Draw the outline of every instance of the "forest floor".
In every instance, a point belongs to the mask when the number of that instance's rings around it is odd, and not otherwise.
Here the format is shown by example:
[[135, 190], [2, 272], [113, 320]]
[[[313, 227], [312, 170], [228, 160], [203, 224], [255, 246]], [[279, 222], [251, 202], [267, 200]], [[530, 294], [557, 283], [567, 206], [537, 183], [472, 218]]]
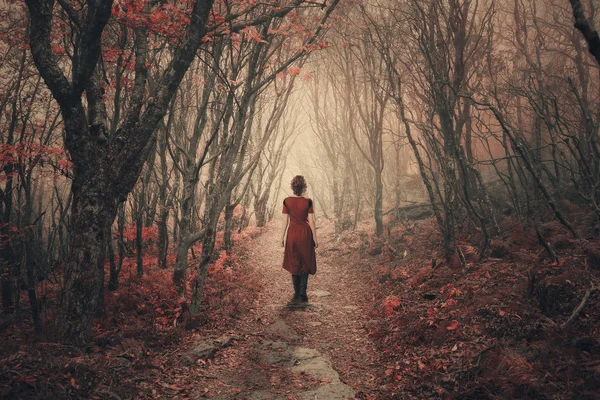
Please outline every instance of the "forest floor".
[[138, 278], [135, 273], [134, 257], [124, 265], [119, 291], [106, 293], [107, 318], [99, 320], [91, 343], [85, 350], [55, 343], [49, 338], [36, 340], [26, 319], [27, 310], [23, 309], [18, 317], [5, 315], [1, 325], [3, 340], [0, 344], [0, 398], [20, 399], [49, 399], [53, 398], [92, 399], [160, 398], [165, 399], [244, 399], [255, 400], [302, 399], [343, 400], [351, 398], [377, 399], [380, 380], [379, 352], [369, 336], [370, 285], [348, 273], [354, 265], [337, 261], [339, 246], [328, 226], [321, 233], [321, 248], [317, 250], [319, 271], [308, 282], [309, 304], [288, 307], [293, 291], [290, 274], [281, 267], [283, 254], [278, 226], [269, 226], [239, 238], [231, 256], [224, 253], [209, 273], [205, 297], [206, 309], [198, 322], [190, 324], [185, 318], [167, 271], [157, 269], [148, 254], [145, 276]]
[[[560, 260], [552, 262], [537, 241], [535, 231], [507, 218], [503, 227], [507, 234], [494, 239], [487, 258], [481, 262], [466, 236], [459, 236], [459, 245], [467, 261], [464, 267], [456, 260], [442, 261], [434, 220], [389, 225], [383, 237], [376, 238], [370, 224], [335, 238], [331, 222], [319, 221], [318, 273], [308, 280], [309, 305], [288, 307], [292, 292], [291, 277], [281, 268], [282, 258], [278, 224], [238, 236], [232, 255], [222, 254], [210, 271], [205, 294], [205, 310], [200, 320], [191, 324], [185, 317], [185, 304], [170, 283], [170, 272], [153, 267], [149, 256], [148, 271], [141, 279], [135, 275], [135, 264], [125, 265], [120, 290], [106, 294], [107, 318], [99, 319], [91, 345], [84, 350], [32, 338], [30, 325], [13, 315], [0, 319], [0, 397], [14, 399], [113, 399], [330, 400], [452, 399], [456, 400], [527, 399], [591, 400], [600, 398], [600, 302], [599, 290], [600, 246], [593, 229], [585, 234], [586, 221], [578, 222], [586, 239], [571, 239], [557, 223], [540, 224], [540, 234], [552, 243]], [[590, 289], [585, 306], [568, 327], [562, 326]]]
[[[462, 267], [457, 260], [443, 261], [433, 219], [405, 224], [391, 224], [381, 239], [372, 235], [373, 227], [366, 224], [359, 230], [334, 237], [331, 222], [320, 223], [317, 275], [309, 278], [310, 305], [302, 309], [286, 306], [293, 292], [289, 274], [281, 268], [282, 251], [277, 226], [268, 227], [252, 241], [239, 246], [240, 262], [258, 281], [250, 311], [241, 315], [234, 329], [217, 339], [217, 347], [226, 342], [211, 361], [199, 361], [203, 368], [193, 369], [187, 377], [190, 398], [267, 400], [292, 399], [341, 400], [351, 398], [372, 400], [405, 399], [448, 399], [463, 400], [518, 399], [542, 400], [549, 399], [588, 400], [600, 398], [600, 295], [593, 288], [583, 310], [568, 327], [562, 326], [580, 303], [590, 285], [597, 288], [600, 259], [598, 240], [571, 239], [560, 224], [552, 222], [540, 225], [540, 234], [553, 244], [560, 261], [551, 262], [531, 229], [507, 218], [504, 228], [507, 233], [494, 241], [485, 260], [479, 261], [476, 249], [469, 245], [466, 236], [459, 235], [459, 244], [467, 265]], [[203, 338], [189, 349], [210, 347]], [[584, 235], [586, 222], [582, 220], [580, 226]]]
[[[189, 371], [190, 398], [237, 399], [261, 400], [300, 399], [345, 400], [351, 398], [377, 398], [380, 366], [377, 348], [369, 337], [367, 310], [372, 306], [366, 299], [371, 289], [366, 282], [356, 281], [348, 271], [354, 266], [336, 261], [336, 251], [340, 250], [330, 235], [322, 235], [318, 258], [318, 274], [309, 277], [308, 287], [309, 303], [305, 305], [287, 306], [293, 292], [290, 274], [281, 267], [283, 254], [278, 227], [270, 226], [256, 239], [241, 248], [240, 262], [253, 269], [259, 281], [255, 291], [251, 293], [253, 304], [249, 313], [241, 316], [235, 328], [217, 339], [217, 348], [225, 344], [210, 361], [200, 360], [199, 368]], [[182, 353], [181, 357], [212, 346], [204, 337]]]

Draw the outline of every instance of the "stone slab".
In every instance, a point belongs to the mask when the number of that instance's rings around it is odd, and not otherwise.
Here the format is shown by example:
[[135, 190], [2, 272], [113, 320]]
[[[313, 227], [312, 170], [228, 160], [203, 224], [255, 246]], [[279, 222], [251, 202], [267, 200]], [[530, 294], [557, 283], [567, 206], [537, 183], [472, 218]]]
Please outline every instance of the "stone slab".
[[309, 294], [316, 297], [324, 297], [331, 296], [331, 293], [327, 291], [318, 289], [317, 290], [311, 291], [310, 290]]
[[282, 320], [279, 320], [269, 326], [265, 329], [265, 333], [274, 336], [278, 337], [285, 340], [298, 340], [301, 338], [297, 331], [288, 325]]
[[346, 400], [355, 398], [355, 393], [353, 389], [346, 385], [341, 382], [335, 382], [335, 383], [324, 385], [315, 390], [299, 393], [297, 398], [301, 400]]

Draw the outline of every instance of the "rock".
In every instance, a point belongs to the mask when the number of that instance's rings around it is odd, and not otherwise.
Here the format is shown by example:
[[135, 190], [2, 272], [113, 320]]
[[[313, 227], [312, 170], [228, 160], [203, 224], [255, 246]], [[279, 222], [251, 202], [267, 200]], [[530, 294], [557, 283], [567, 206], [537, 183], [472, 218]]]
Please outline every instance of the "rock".
[[263, 355], [262, 356], [263, 361], [270, 364], [278, 364], [284, 362], [290, 362], [293, 358], [291, 352], [287, 351], [283, 351], [279, 352], [273, 351], [274, 352], [269, 352]]
[[198, 359], [206, 359], [214, 357], [217, 351], [222, 348], [228, 347], [231, 345], [232, 337], [224, 335], [220, 337], [211, 339], [198, 338], [191, 349], [187, 353], [182, 356], [181, 361], [183, 364], [188, 366], [196, 363]]
[[304, 392], [299, 394], [298, 397], [301, 400], [328, 399], [326, 400], [346, 400], [355, 398], [355, 393], [353, 389], [339, 381], [338, 382], [331, 384], [324, 385], [315, 390], [311, 391]]
[[282, 397], [270, 392], [261, 390], [262, 391], [257, 391], [250, 394], [244, 397], [244, 399], [251, 400], [286, 400], [286, 398]]
[[331, 366], [330, 361], [322, 357], [315, 357], [299, 361], [299, 365], [295, 365], [290, 369], [294, 372], [300, 373], [303, 372], [317, 379], [329, 379], [333, 382], [335, 381], [339, 381], [339, 375]]
[[300, 347], [293, 347], [280, 351], [271, 351], [266, 353], [261, 356], [264, 362], [271, 364], [278, 364], [284, 362], [288, 362], [291, 364], [297, 362], [306, 360], [320, 356], [319, 352], [313, 349], [306, 348]]
[[233, 337], [227, 335], [223, 335], [215, 340], [215, 343], [219, 344], [221, 348], [225, 348], [231, 346], [232, 344]]
[[263, 340], [262, 345], [270, 349], [275, 350], [283, 350], [287, 348], [288, 347], [287, 343], [286, 343], [282, 341], [264, 341]]
[[313, 291], [312, 291], [309, 293], [316, 297], [326, 297], [331, 295], [331, 293], [323, 290], [318, 289]]
[[301, 303], [297, 304], [288, 304], [284, 307], [289, 310], [310, 310], [308, 309], [320, 310], [324, 308], [323, 304], [321, 303]]
[[214, 342], [210, 341], [203, 341], [197, 342], [194, 346], [194, 348], [189, 351], [188, 354], [197, 357], [195, 358], [203, 359], [212, 358], [216, 352], [219, 348]]
[[266, 328], [265, 333], [284, 339], [294, 340], [298, 340], [301, 338], [297, 331], [288, 325], [282, 320], [279, 320]]
[[321, 326], [323, 324], [320, 322], [316, 321], [312, 321], [307, 324], [313, 327]]
[[343, 309], [348, 310], [358, 310], [358, 307], [353, 305], [347, 305], [349, 306], [344, 306]]
[[303, 347], [297, 347], [293, 350], [292, 354], [294, 359], [299, 360], [305, 360], [317, 357], [320, 357], [321, 355], [317, 350]]

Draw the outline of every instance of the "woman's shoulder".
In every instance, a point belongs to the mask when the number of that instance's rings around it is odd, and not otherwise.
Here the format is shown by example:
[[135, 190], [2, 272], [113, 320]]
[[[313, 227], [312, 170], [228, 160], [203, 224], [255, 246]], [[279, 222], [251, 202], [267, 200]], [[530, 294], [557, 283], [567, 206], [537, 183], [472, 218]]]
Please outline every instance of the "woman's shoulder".
[[312, 199], [307, 197], [301, 196], [289, 196], [284, 199], [284, 202], [288, 200], [301, 200], [306, 201], [312, 203]]

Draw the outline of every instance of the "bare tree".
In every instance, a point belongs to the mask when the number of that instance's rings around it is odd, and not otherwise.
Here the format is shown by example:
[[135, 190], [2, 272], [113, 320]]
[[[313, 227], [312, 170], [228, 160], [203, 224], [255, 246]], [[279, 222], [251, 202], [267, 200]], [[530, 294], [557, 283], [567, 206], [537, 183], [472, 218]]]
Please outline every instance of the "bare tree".
[[[32, 0], [27, 2], [31, 20], [30, 47], [36, 66], [60, 107], [65, 127], [65, 144], [73, 163], [73, 205], [71, 215], [71, 231], [70, 255], [65, 274], [66, 289], [61, 327], [64, 340], [83, 345], [89, 336], [93, 315], [98, 299], [88, 293], [98, 293], [108, 237], [118, 206], [132, 189], [154, 144], [156, 128], [166, 113], [171, 100], [209, 30], [208, 21], [213, 4], [212, 0], [192, 2], [190, 22], [177, 48], [167, 62], [160, 81], [151, 95], [147, 97], [148, 26], [141, 24], [134, 29], [135, 67], [134, 85], [123, 121], [114, 134], [110, 134], [106, 105], [99, 84], [101, 79], [96, 73], [102, 46], [102, 33], [110, 18], [112, 1], [87, 1], [81, 9], [76, 9], [68, 1], [60, 1], [60, 7], [69, 18], [74, 41], [70, 52], [73, 56], [68, 65], [72, 78], [68, 79], [51, 46], [55, 9], [55, 0]], [[300, 5], [299, 1], [275, 8], [265, 6], [263, 17], [238, 22], [236, 30], [263, 22], [266, 15], [272, 18], [283, 17]], [[86, 96], [85, 104], [82, 98], [84, 91]], [[144, 12], [150, 12], [151, 5]]]

